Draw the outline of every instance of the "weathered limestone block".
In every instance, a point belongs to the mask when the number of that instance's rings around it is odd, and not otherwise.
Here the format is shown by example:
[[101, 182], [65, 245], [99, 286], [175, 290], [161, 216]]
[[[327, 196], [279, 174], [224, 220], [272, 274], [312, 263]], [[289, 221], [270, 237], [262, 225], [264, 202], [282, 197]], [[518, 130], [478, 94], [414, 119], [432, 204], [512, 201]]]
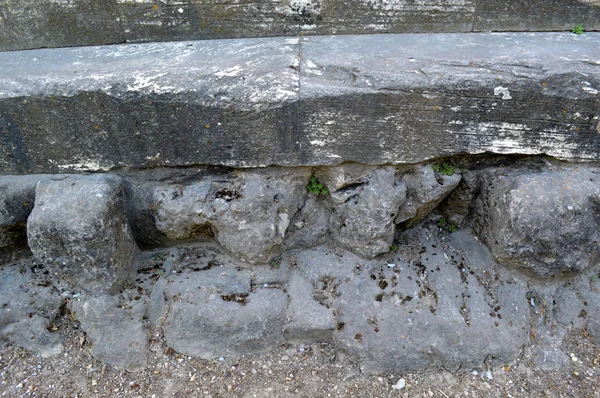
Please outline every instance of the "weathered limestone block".
[[447, 175], [434, 171], [431, 165], [421, 165], [415, 167], [412, 172], [406, 174], [402, 177], [408, 188], [407, 200], [401, 207], [395, 219], [396, 223], [404, 223], [405, 227], [411, 227], [423, 219], [448, 195], [455, 189], [461, 180], [461, 176], [457, 174]]
[[133, 305], [121, 303], [119, 297], [103, 295], [71, 300], [69, 305], [74, 318], [80, 322], [81, 329], [86, 333], [91, 345], [91, 350], [94, 357], [119, 369], [124, 369], [129, 371], [140, 370], [145, 366], [148, 346], [147, 331], [143, 324], [144, 309], [142, 302], [132, 302]]
[[597, 170], [583, 167], [564, 170], [554, 170], [520, 175], [515, 173], [493, 173], [485, 177], [481, 194], [482, 206], [477, 225], [479, 235], [488, 246], [497, 260], [504, 265], [518, 268], [538, 277], [552, 277], [567, 274], [579, 273], [600, 261], [600, 219], [598, 213], [600, 202], [600, 174]]
[[374, 170], [366, 182], [350, 185], [331, 193], [331, 198], [333, 203], [330, 221], [330, 228], [333, 239], [340, 245], [365, 257], [370, 258], [388, 251], [393, 241], [395, 230], [394, 217], [397, 216], [400, 205], [405, 201], [407, 189], [404, 181], [397, 177], [395, 169], [391, 167], [387, 167]]
[[44, 272], [43, 266], [26, 263], [25, 264], [0, 267], [0, 339], [6, 339], [20, 346], [39, 354], [43, 357], [48, 357], [62, 352], [64, 338], [60, 334], [52, 332], [51, 322], [60, 314], [60, 309], [65, 301], [51, 284]]
[[0, 177], [0, 249], [11, 246], [17, 246], [26, 243], [26, 227], [27, 219], [33, 208], [35, 197], [35, 193], [37, 182], [44, 176], [38, 175], [30, 175], [28, 176], [4, 176]]
[[133, 276], [134, 268], [134, 261], [137, 249], [123, 211], [123, 192], [120, 178], [114, 176], [95, 175], [91, 176], [67, 176], [41, 180], [37, 187], [35, 205], [27, 223], [27, 233], [29, 245], [33, 254], [45, 264], [52, 273], [84, 290], [92, 292], [115, 292], [121, 288], [125, 280]]
[[527, 303], [527, 284], [523, 281], [501, 273], [505, 269], [496, 265], [488, 249], [462, 230], [445, 236], [443, 245], [436, 226], [419, 225], [403, 235], [409, 245], [416, 247], [408, 259], [401, 253], [386, 259], [388, 265], [378, 260], [361, 260], [350, 253], [332, 255], [322, 248], [299, 252], [296, 256], [299, 270], [315, 285], [316, 298], [331, 308], [338, 314], [333, 338], [337, 346], [356, 357], [364, 373], [403, 373], [434, 367], [443, 367], [448, 370], [481, 368], [485, 366], [499, 366], [516, 361], [529, 336], [530, 315]]
[[316, 342], [330, 342], [332, 339], [332, 333], [335, 327], [332, 311], [314, 300], [313, 295], [313, 285], [304, 277], [296, 271], [290, 278], [288, 286], [288, 293], [290, 300], [287, 309], [287, 315], [288, 323], [285, 328], [284, 333], [286, 340], [293, 343], [299, 343], [310, 344]]
[[215, 179], [207, 179], [184, 186], [173, 186], [159, 187], [155, 192], [156, 226], [171, 239], [192, 238], [199, 235], [212, 236], [226, 249], [250, 263], [266, 263], [280, 251], [287, 230], [291, 220], [303, 204], [307, 193], [306, 188], [310, 173], [309, 169], [267, 169], [238, 173], [238, 178], [227, 181]]
[[110, 170], [115, 168], [182, 167], [205, 165], [234, 167], [295, 166], [332, 166], [351, 162], [373, 165], [414, 164], [450, 156], [487, 153], [532, 155], [543, 154], [570, 161], [599, 161], [600, 84], [597, 43], [600, 33], [592, 32], [580, 36], [570, 33], [542, 33], [315, 36], [288, 38], [216, 40], [42, 50], [0, 53], [0, 169], [7, 173], [49, 173]]
[[585, 30], [600, 30], [600, 1], [596, 0], [530, 0], [526, 1], [514, 0], [497, 1], [493, 0], [478, 0], [474, 18], [473, 31], [493, 31], [571, 31], [576, 24], [582, 24]]
[[314, 194], [309, 194], [304, 203], [290, 223], [285, 239], [284, 244], [286, 248], [308, 248], [316, 246], [323, 243], [327, 240], [329, 232], [329, 219], [331, 212], [331, 205], [326, 197], [320, 197]]
[[252, 293], [250, 289], [250, 273], [245, 274], [246, 283], [242, 285], [234, 281], [243, 275], [233, 277], [230, 273], [240, 273], [233, 268], [229, 273], [226, 269], [220, 277], [224, 283], [218, 288], [214, 276], [205, 281], [202, 274], [206, 272], [186, 273], [173, 277], [167, 287], [165, 295], [170, 303], [170, 310], [164, 326], [167, 344], [178, 352], [206, 359], [212, 359], [218, 357], [233, 357], [266, 352], [276, 347], [283, 342], [283, 330], [286, 318], [285, 308], [287, 301], [286, 295], [280, 289], [258, 289]]
[[104, 44], [245, 37], [292, 36], [300, 34], [316, 34], [417, 33], [491, 31], [568, 31], [581, 22], [588, 31], [599, 30], [600, 10], [598, 0], [478, 0], [292, 0], [277, 2], [262, 0], [251, 2], [224, 3], [211, 0], [185, 0], [174, 2], [161, 1], [93, 0], [62, 1], [50, 0], [3, 0], [0, 16], [0, 51], [47, 47], [65, 47]]
[[124, 39], [117, 9], [117, 0], [86, 0], [68, 1], [38, 0], [2, 0], [0, 15], [0, 51], [17, 50], [48, 47], [65, 47], [122, 43]]

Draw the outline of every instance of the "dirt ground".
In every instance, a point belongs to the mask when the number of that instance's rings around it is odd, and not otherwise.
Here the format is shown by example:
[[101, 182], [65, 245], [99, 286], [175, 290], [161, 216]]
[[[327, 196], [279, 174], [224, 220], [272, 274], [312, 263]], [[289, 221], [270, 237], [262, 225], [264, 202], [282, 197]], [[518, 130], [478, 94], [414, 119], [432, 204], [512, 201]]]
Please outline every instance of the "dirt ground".
[[422, 373], [367, 376], [362, 374], [352, 360], [329, 344], [315, 344], [311, 346], [283, 346], [268, 355], [210, 361], [201, 360], [181, 355], [166, 347], [164, 339], [159, 330], [152, 330], [150, 337], [151, 347], [148, 365], [143, 371], [132, 373], [117, 370], [94, 359], [89, 352], [89, 345], [83, 333], [75, 327], [63, 331], [68, 335], [65, 352], [45, 360], [13, 345], [5, 344], [0, 348], [0, 397], [138, 397], [151, 398], [174, 397], [417, 397], [425, 398], [480, 397], [600, 397], [600, 348], [592, 343], [582, 331], [569, 333], [563, 344], [563, 350], [571, 356], [568, 366], [559, 371], [546, 372], [533, 368], [523, 359], [516, 364], [491, 371], [460, 370], [454, 373], [434, 369]]

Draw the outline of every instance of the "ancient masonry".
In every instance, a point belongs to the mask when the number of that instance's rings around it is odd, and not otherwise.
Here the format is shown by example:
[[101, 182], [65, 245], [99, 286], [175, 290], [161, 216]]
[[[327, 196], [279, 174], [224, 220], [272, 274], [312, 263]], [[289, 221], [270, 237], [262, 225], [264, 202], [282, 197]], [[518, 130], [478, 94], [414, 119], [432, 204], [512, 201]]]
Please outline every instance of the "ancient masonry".
[[65, 340], [61, 326], [67, 322], [85, 331], [87, 347], [96, 358], [128, 371], [143, 368], [148, 356], [149, 330], [162, 332], [170, 349], [183, 354], [207, 359], [264, 353], [283, 344], [330, 342], [354, 357], [366, 373], [419, 371], [430, 367], [486, 369], [525, 359], [544, 369], [557, 369], [569, 358], [560, 346], [567, 331], [581, 328], [600, 345], [600, 32], [600, 0], [310, 0], [221, 4], [203, 0], [170, 1], [0, 0], [0, 338], [47, 356], [60, 354]]

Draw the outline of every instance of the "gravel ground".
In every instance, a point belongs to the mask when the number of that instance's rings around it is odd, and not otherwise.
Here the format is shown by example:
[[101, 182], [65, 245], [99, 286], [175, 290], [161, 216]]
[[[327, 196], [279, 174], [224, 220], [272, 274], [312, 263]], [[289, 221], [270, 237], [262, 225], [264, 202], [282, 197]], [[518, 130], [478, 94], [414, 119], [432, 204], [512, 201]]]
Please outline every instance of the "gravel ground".
[[584, 331], [570, 332], [563, 344], [563, 350], [572, 357], [568, 366], [559, 371], [547, 372], [530, 367], [524, 359], [513, 365], [491, 371], [460, 370], [454, 373], [438, 370], [431, 370], [423, 373], [367, 376], [362, 374], [352, 360], [329, 344], [315, 344], [311, 346], [283, 346], [268, 355], [207, 361], [181, 355], [166, 347], [161, 331], [156, 328], [150, 332], [151, 352], [148, 365], [143, 371], [132, 373], [116, 370], [94, 359], [89, 352], [89, 345], [84, 334], [73, 325], [61, 325], [62, 332], [68, 335], [65, 352], [45, 360], [11, 344], [4, 344], [0, 350], [0, 396], [17, 397], [211, 397], [441, 397], [600, 397], [600, 349], [587, 338]]

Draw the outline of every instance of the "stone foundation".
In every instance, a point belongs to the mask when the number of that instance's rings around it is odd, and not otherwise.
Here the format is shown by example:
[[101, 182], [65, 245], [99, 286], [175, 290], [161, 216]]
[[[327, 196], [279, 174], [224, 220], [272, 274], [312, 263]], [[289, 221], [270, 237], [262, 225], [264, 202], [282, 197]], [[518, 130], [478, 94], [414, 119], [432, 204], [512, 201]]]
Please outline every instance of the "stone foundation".
[[[87, 175], [0, 176], [0, 203], [4, 203], [3, 224], [4, 260], [0, 272], [1, 337], [47, 356], [61, 352], [63, 338], [54, 325], [63, 318], [85, 330], [94, 356], [114, 366], [131, 370], [144, 368], [149, 327], [163, 330], [168, 346], [181, 353], [202, 358], [232, 357], [266, 352], [282, 343], [303, 344], [326, 341], [353, 355], [367, 373], [419, 371], [431, 367], [474, 369], [511, 363], [523, 355], [545, 369], [558, 368], [568, 358], [558, 347], [563, 336], [570, 328], [586, 328], [591, 338], [600, 341], [597, 317], [600, 310], [599, 247], [600, 167], [594, 164], [572, 164], [541, 157], [470, 156], [402, 166], [348, 164], [326, 167], [277, 167], [254, 169], [202, 168], [135, 170]], [[16, 260], [13, 254], [27, 238], [33, 255]]]

